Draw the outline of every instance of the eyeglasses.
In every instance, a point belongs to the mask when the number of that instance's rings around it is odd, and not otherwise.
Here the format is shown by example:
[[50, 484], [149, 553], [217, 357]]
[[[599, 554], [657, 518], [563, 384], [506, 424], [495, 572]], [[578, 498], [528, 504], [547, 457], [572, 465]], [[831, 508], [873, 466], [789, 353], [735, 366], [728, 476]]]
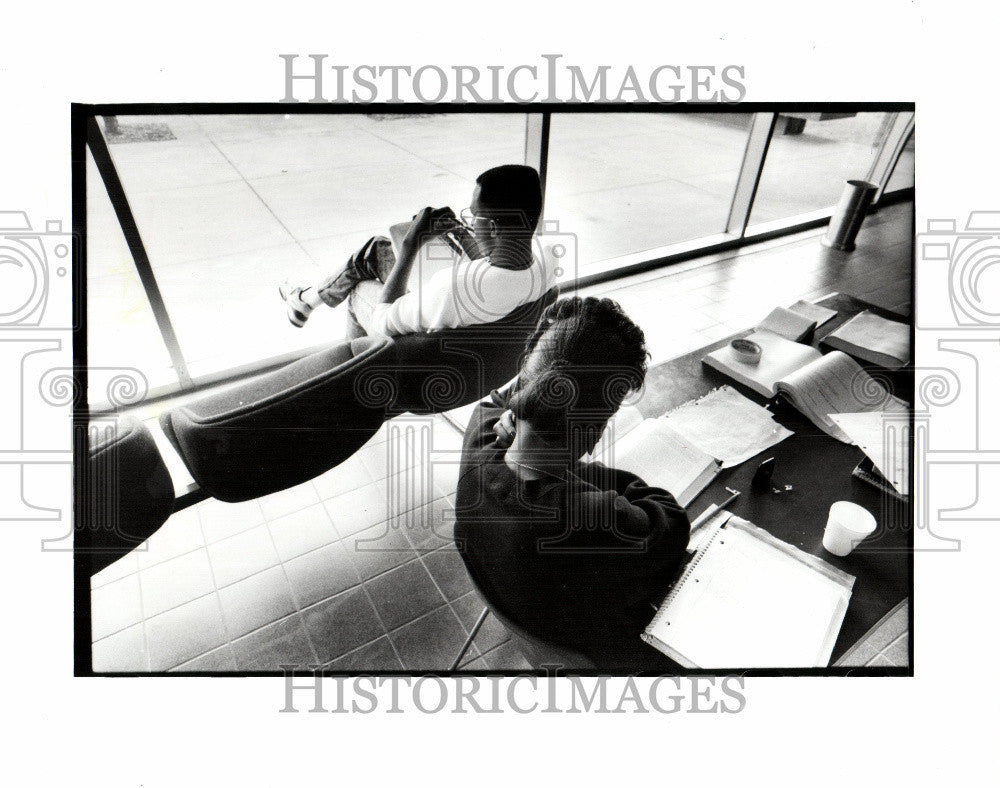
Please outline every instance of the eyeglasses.
[[473, 228], [477, 217], [472, 211], [471, 207], [466, 207], [461, 210], [459, 216], [460, 221], [467, 227], [471, 229]]
[[484, 216], [476, 215], [470, 207], [466, 207], [461, 210], [459, 216], [460, 221], [470, 230], [474, 231], [476, 221], [479, 220], [489, 222], [491, 230], [495, 227], [495, 221]]

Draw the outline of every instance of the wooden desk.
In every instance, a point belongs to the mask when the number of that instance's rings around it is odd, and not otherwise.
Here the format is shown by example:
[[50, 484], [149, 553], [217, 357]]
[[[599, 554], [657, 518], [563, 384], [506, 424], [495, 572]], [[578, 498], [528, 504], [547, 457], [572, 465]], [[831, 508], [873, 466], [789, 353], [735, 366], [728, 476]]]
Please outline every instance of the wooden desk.
[[[727, 485], [744, 493], [728, 510], [755, 523], [779, 538], [825, 560], [856, 577], [851, 601], [831, 657], [831, 665], [901, 600], [910, 595], [912, 575], [912, 507], [883, 494], [850, 474], [864, 455], [859, 447], [841, 443], [822, 432], [780, 399], [771, 409], [777, 420], [795, 433], [764, 453], [736, 467], [723, 471], [690, 507], [693, 516], [699, 514], [709, 503], [725, 501]], [[637, 405], [645, 417], [656, 417], [721, 385], [728, 384], [759, 404], [766, 402], [760, 395], [738, 384], [700, 361], [709, 352], [728, 343], [731, 339], [749, 334], [748, 330], [652, 368], [647, 375], [646, 391]], [[848, 556], [840, 559], [823, 549], [821, 542], [830, 505], [837, 500], [851, 500], [872, 512], [879, 524], [875, 533]], [[821, 339], [865, 308], [895, 321], [910, 322], [905, 318], [844, 294], [835, 294], [817, 302], [838, 312], [838, 316], [819, 330], [814, 344], [822, 350]], [[761, 460], [773, 456], [777, 460], [772, 486], [783, 492], [751, 492], [750, 481]], [[913, 370], [905, 369], [894, 372], [879, 371], [879, 378], [891, 382], [893, 393], [913, 403]]]

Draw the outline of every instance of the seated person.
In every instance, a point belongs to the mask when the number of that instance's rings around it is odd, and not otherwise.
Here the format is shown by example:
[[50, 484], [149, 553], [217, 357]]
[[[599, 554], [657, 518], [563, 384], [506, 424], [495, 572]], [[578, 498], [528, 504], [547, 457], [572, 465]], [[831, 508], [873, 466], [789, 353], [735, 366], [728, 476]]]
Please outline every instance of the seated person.
[[592, 449], [626, 395], [644, 383], [647, 355], [643, 333], [614, 302], [606, 299], [562, 299], [547, 309], [530, 341], [517, 381], [476, 408], [465, 435], [457, 493], [455, 538], [468, 570], [492, 605], [502, 614], [545, 641], [586, 653], [600, 668], [641, 669], [664, 664], [661, 656], [638, 637], [655, 612], [649, 602], [663, 595], [686, 550], [690, 529], [687, 514], [668, 491], [649, 486], [634, 474], [580, 459]]
[[[380, 236], [369, 239], [347, 262], [342, 269], [314, 287], [279, 288], [291, 323], [300, 328], [320, 303], [333, 307], [349, 297], [348, 338], [377, 333], [393, 336], [492, 322], [541, 297], [553, 285], [555, 265], [532, 256], [532, 239], [541, 212], [541, 190], [537, 171], [524, 165], [504, 165], [486, 171], [477, 178], [470, 207], [462, 212], [461, 222], [449, 208], [425, 208], [415, 216], [402, 242], [397, 260], [390, 239]], [[453, 268], [438, 271], [416, 292], [407, 292], [409, 278], [421, 247], [431, 239], [451, 233], [464, 251]]]

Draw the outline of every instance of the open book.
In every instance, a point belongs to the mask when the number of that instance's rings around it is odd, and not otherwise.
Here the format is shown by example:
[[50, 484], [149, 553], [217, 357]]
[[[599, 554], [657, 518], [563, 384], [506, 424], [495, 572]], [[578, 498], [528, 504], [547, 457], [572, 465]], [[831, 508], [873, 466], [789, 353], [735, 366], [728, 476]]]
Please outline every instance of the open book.
[[781, 307], [777, 307], [758, 325], [758, 329], [765, 329], [792, 341], [799, 342], [809, 337], [817, 325], [817, 321], [802, 315], [792, 310]]
[[830, 418], [830, 414], [884, 411], [906, 412], [907, 404], [895, 397], [861, 368], [859, 364], [842, 352], [834, 351], [824, 356], [814, 348], [787, 340], [768, 331], [755, 331], [748, 338], [762, 347], [761, 362], [755, 366], [744, 363], [728, 345], [707, 355], [702, 361], [767, 398], [780, 394], [815, 425], [831, 436], [845, 443], [852, 443], [850, 437]]
[[839, 314], [834, 310], [803, 300], [799, 300], [788, 309], [795, 313], [807, 318], [811, 321], [815, 322], [817, 328], [821, 327]]
[[636, 408], [625, 406], [613, 417], [599, 442], [587, 459], [598, 460], [608, 466], [634, 473], [650, 485], [663, 488], [672, 494], [680, 505], [687, 507], [721, 470], [721, 463], [681, 436], [662, 419], [643, 419]]
[[641, 638], [686, 668], [803, 668], [827, 666], [849, 603], [855, 578], [779, 539], [747, 521], [721, 510], [708, 525], [709, 531], [656, 612]]
[[910, 329], [906, 324], [885, 319], [867, 310], [858, 314], [827, 336], [824, 341], [828, 346], [845, 352], [853, 356], [877, 365], [891, 369], [897, 369], [909, 362], [911, 356], [910, 347]]

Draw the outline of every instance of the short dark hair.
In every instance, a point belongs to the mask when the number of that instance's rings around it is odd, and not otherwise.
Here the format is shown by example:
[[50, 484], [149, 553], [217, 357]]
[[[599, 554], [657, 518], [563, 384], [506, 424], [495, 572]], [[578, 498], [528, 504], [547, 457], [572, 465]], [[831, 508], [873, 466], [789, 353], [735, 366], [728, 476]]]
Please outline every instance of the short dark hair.
[[524, 165], [507, 164], [489, 169], [478, 176], [476, 183], [480, 188], [480, 199], [483, 205], [496, 214], [492, 217], [501, 225], [518, 227], [532, 231], [536, 228], [541, 213], [542, 197], [539, 175], [534, 168]]
[[567, 433], [571, 423], [591, 433], [602, 430], [608, 418], [618, 410], [626, 396], [643, 385], [649, 357], [643, 332], [625, 313], [619, 304], [609, 299], [572, 297], [558, 301], [546, 310], [526, 346], [525, 359], [538, 348], [542, 367], [525, 379], [520, 379], [509, 404], [516, 417], [530, 422], [553, 439], [565, 440], [575, 452], [579, 449]]

